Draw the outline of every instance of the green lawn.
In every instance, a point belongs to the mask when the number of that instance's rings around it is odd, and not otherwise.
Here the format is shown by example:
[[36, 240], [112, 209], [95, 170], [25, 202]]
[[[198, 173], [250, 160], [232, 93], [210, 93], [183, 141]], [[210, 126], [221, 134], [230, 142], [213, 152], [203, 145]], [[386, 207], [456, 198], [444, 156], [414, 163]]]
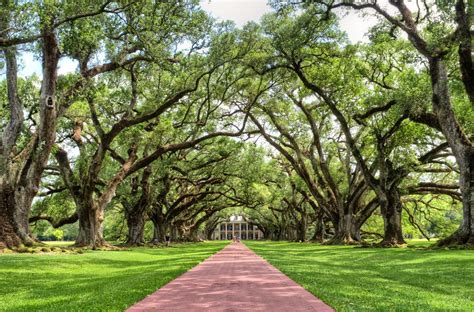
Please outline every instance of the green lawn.
[[8, 254], [0, 255], [0, 311], [122, 311], [126, 308], [193, 267], [197, 264], [224, 247], [228, 242], [217, 241], [204, 243], [175, 245], [169, 248], [134, 248], [129, 251], [89, 251], [82, 254]]
[[42, 243], [44, 243], [49, 246], [52, 247], [68, 247], [73, 245], [74, 243], [74, 241], [46, 241]]
[[[431, 250], [419, 248], [394, 248], [390, 249], [337, 246], [322, 246], [310, 243], [266, 242], [245, 241], [245, 244], [299, 284], [339, 311], [474, 311], [474, 250]], [[415, 242], [419, 246], [428, 244], [421, 242]]]

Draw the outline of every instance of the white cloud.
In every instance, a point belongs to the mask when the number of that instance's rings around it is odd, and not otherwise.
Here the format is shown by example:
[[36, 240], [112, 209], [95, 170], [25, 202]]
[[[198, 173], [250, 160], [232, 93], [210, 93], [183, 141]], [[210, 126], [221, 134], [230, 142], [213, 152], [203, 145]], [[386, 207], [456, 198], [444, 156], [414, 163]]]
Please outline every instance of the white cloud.
[[362, 17], [362, 13], [358, 12], [351, 11], [341, 18], [339, 24], [341, 29], [347, 33], [349, 39], [353, 44], [360, 41], [365, 42], [369, 41], [366, 35], [370, 27], [374, 26], [377, 22], [377, 18], [373, 16], [366, 15]]
[[[221, 21], [228, 20], [234, 21], [239, 28], [250, 21], [258, 22], [263, 15], [272, 11], [271, 7], [267, 5], [267, 0], [204, 0], [200, 2], [201, 7], [211, 15]], [[369, 28], [376, 24], [376, 18], [367, 14], [363, 16], [362, 12], [355, 12], [354, 10], [346, 9], [342, 9], [338, 12], [342, 18], [341, 17], [340, 25], [342, 30], [346, 31], [351, 42], [367, 41], [367, 37], [365, 35]]]
[[202, 8], [214, 17], [221, 21], [227, 20], [231, 20], [235, 22], [236, 26], [240, 27], [246, 24], [247, 22], [252, 21], [258, 22], [262, 15], [266, 13], [271, 12], [271, 8], [267, 4], [267, 0], [205, 0], [200, 3]]
[[78, 62], [70, 58], [64, 57], [65, 58], [61, 58], [58, 64], [58, 74], [61, 75], [62, 75], [74, 72], [77, 70], [78, 66]]

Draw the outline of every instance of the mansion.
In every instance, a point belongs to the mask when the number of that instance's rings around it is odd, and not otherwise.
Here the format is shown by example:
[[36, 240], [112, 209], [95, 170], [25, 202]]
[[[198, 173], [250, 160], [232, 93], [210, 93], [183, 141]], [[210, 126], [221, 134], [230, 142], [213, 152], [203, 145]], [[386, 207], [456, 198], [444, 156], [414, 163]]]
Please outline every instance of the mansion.
[[212, 235], [212, 240], [232, 240], [234, 237], [238, 239], [245, 240], [258, 240], [264, 238], [263, 232], [258, 229], [255, 225], [252, 225], [248, 222], [244, 220], [242, 216], [237, 216], [233, 215], [227, 221], [222, 223], [217, 226]]

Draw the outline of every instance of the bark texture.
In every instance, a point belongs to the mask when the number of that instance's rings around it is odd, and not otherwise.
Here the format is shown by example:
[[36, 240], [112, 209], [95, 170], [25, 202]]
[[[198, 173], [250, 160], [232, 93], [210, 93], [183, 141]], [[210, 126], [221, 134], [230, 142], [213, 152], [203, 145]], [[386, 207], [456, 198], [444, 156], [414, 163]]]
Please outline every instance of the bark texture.
[[163, 243], [167, 240], [165, 240], [167, 233], [169, 230], [169, 225], [165, 224], [164, 220], [160, 219], [162, 218], [157, 218], [151, 217], [150, 220], [152, 221], [154, 229], [153, 234], [153, 236], [151, 242], [153, 244]]
[[[38, 104], [40, 119], [36, 132], [32, 134], [23, 150], [17, 151], [17, 142], [20, 136], [20, 131], [23, 125], [23, 109], [18, 96], [17, 85], [17, 73], [16, 52], [15, 48], [5, 48], [4, 52], [7, 66], [7, 79], [8, 99], [10, 110], [10, 120], [7, 128], [2, 130], [2, 140], [0, 146], [0, 198], [1, 202], [0, 209], [0, 215], [4, 217], [4, 228], [3, 233], [0, 237], [0, 246], [6, 246], [15, 247], [21, 244], [30, 245], [36, 243], [29, 233], [29, 216], [33, 199], [38, 192], [42, 173], [46, 165], [53, 145], [55, 141], [56, 129], [56, 107], [55, 98], [57, 74], [57, 66], [59, 58], [59, 51], [55, 35], [52, 29], [45, 25], [41, 36], [43, 47], [42, 53], [43, 59], [43, 79], [41, 85], [40, 100]], [[1, 29], [5, 28], [5, 16], [3, 16]]]
[[320, 215], [316, 217], [315, 226], [315, 231], [311, 240], [315, 242], [321, 243], [324, 241], [324, 237], [325, 229], [323, 216], [321, 213]]
[[463, 210], [463, 220], [458, 230], [451, 236], [439, 242], [438, 245], [465, 244], [474, 244], [474, 222], [473, 218], [474, 214], [474, 148], [468, 137], [465, 134], [458, 123], [451, 105], [446, 68], [441, 58], [430, 58], [430, 73], [431, 77], [433, 94], [432, 99], [433, 109], [438, 119], [441, 130], [446, 138], [449, 145], [458, 164], [460, 172], [460, 179], [459, 183], [462, 196]]
[[126, 243], [127, 245], [136, 246], [145, 245], [144, 234], [144, 229], [146, 217], [145, 212], [135, 211], [132, 213], [127, 213], [126, 218], [128, 229], [127, 241]]
[[75, 242], [75, 246], [81, 247], [92, 246], [94, 249], [98, 247], [109, 246], [103, 237], [103, 226], [104, 214], [102, 210], [97, 207], [92, 208], [85, 206], [80, 208], [78, 212], [79, 220], [79, 232]]
[[407, 243], [403, 239], [401, 217], [402, 207], [400, 197], [397, 191], [395, 191], [390, 194], [387, 201], [382, 204], [381, 210], [384, 221], [384, 237], [380, 244], [383, 246], [393, 246]]
[[125, 216], [128, 226], [127, 245], [136, 246], [145, 245], [144, 234], [144, 228], [147, 215], [147, 211], [150, 205], [151, 198], [150, 197], [150, 187], [149, 180], [152, 173], [151, 165], [144, 169], [141, 177], [140, 188], [139, 187], [138, 178], [136, 177], [132, 179], [131, 197], [138, 193], [141, 193], [136, 202], [132, 204], [128, 203], [127, 198], [123, 202], [125, 209]]
[[335, 234], [333, 238], [327, 243], [331, 244], [357, 244], [361, 241], [360, 232], [360, 227], [355, 217], [351, 214], [345, 214], [341, 220], [335, 224]]
[[17, 247], [23, 242], [17, 233], [17, 231], [14, 219], [14, 199], [13, 190], [9, 189], [7, 185], [0, 185], [1, 189], [0, 190], [0, 249], [5, 248], [10, 248]]

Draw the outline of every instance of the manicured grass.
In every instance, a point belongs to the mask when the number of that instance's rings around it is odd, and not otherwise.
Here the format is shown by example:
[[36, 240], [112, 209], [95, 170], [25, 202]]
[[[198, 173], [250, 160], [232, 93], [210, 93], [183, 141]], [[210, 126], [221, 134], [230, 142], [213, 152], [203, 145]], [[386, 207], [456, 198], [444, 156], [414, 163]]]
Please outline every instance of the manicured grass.
[[49, 246], [52, 247], [68, 247], [73, 245], [74, 243], [74, 241], [46, 241], [42, 243], [44, 243]]
[[0, 255], [0, 311], [121, 311], [138, 301], [196, 265], [225, 246], [228, 242], [217, 241], [204, 243], [175, 245], [168, 248], [135, 248], [125, 251], [89, 251], [82, 254], [8, 254]]
[[[245, 244], [299, 284], [339, 311], [474, 311], [474, 250], [432, 250], [420, 248], [394, 248], [390, 249], [341, 246], [324, 246], [308, 243], [268, 242], [245, 241]], [[429, 244], [425, 242], [414, 242], [417, 246]]]

